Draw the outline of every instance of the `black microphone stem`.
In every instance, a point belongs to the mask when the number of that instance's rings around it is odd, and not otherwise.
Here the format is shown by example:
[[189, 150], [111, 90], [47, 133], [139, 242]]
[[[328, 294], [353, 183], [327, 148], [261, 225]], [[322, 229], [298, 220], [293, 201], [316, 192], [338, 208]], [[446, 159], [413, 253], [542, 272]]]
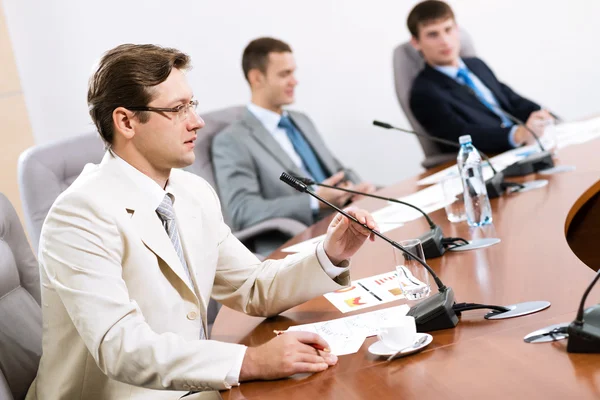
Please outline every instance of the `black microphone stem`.
[[[373, 125], [387, 129], [391, 129], [396, 130], [403, 132], [412, 134], [416, 136], [425, 138], [431, 141], [445, 144], [455, 148], [460, 149], [461, 146], [457, 143], [446, 139], [435, 137], [410, 130], [396, 127], [389, 124], [374, 120]], [[478, 150], [481, 155], [488, 164], [492, 170], [495, 176], [497, 173], [497, 171], [494, 167], [488, 156], [482, 152]]]
[[417, 207], [412, 204], [393, 198], [385, 197], [369, 193], [361, 192], [350, 189], [343, 188], [335, 186], [315, 182], [311, 180], [306, 180], [296, 177], [304, 183], [308, 185], [315, 185], [334, 189], [346, 192], [364, 196], [401, 204], [410, 207], [414, 209], [423, 215], [426, 219], [431, 229], [435, 229], [436, 225], [427, 214]]
[[328, 201], [319, 196], [308, 188], [307, 185], [301, 182], [290, 175], [284, 172], [279, 179], [301, 192], [305, 192], [320, 201], [326, 204], [349, 219], [363, 227], [387, 242], [394, 247], [400, 250], [404, 253], [418, 261], [432, 276], [438, 287], [439, 292], [444, 292], [448, 289], [442, 282], [432, 269], [424, 260], [408, 251], [402, 246], [396, 242], [388, 238], [388, 237], [360, 222], [354, 217]]
[[590, 292], [600, 277], [600, 270], [599, 270], [596, 275], [594, 279], [588, 287], [585, 292], [581, 300], [576, 319], [574, 322], [575, 323], [579, 325], [583, 325], [583, 320], [584, 308], [586, 300]]
[[[522, 121], [513, 115], [509, 113], [500, 107], [491, 103], [487, 102], [489, 104], [495, 109], [504, 115], [514, 123], [521, 126], [529, 132], [534, 138], [541, 150], [541, 151], [545, 152], [546, 150], [542, 144], [539, 138], [535, 132], [531, 129]], [[480, 97], [477, 94], [472, 88], [467, 86], [462, 86], [467, 89], [468, 92], [474, 96], [480, 101], [481, 101]]]

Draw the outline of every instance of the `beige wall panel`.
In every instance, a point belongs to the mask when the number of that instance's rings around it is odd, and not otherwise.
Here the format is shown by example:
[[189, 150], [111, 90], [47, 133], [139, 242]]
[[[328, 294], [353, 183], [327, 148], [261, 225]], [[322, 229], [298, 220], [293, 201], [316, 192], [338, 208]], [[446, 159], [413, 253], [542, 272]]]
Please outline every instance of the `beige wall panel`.
[[27, 148], [33, 145], [33, 138], [23, 97], [22, 95], [15, 95], [4, 98], [0, 98], [0, 191], [6, 195], [15, 207], [23, 222], [22, 211], [17, 180], [17, 161], [20, 154]]

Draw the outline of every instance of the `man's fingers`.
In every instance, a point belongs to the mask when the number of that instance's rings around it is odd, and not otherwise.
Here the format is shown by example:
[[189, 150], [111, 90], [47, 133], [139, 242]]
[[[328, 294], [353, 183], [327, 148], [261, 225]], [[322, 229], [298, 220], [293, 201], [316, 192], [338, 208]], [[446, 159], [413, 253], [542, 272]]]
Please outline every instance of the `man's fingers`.
[[328, 178], [323, 181], [323, 183], [331, 185], [334, 185], [343, 180], [344, 176], [344, 175], [343, 171], [340, 171]]
[[294, 363], [293, 367], [294, 373], [304, 373], [308, 372], [311, 373], [320, 372], [325, 370], [330, 366], [326, 363], [320, 363], [316, 364], [299, 362], [298, 363]]
[[[325, 349], [329, 349], [329, 345], [322, 337], [315, 333], [307, 332], [297, 332], [291, 332], [287, 334], [294, 334], [295, 338], [300, 342], [308, 345], [312, 344], [316, 344], [320, 346]], [[313, 352], [314, 354], [314, 349]]]

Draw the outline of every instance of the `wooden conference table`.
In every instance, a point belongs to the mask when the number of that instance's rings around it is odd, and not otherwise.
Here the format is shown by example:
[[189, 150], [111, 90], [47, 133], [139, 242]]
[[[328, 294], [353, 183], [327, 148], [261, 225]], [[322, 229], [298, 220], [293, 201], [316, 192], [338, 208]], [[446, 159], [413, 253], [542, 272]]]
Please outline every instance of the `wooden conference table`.
[[[532, 175], [520, 180], [549, 179], [549, 184], [544, 188], [492, 200], [495, 235], [503, 241], [490, 248], [467, 252], [448, 252], [443, 257], [427, 260], [446, 285], [455, 289], [456, 301], [503, 305], [532, 300], [546, 300], [552, 302], [551, 308], [525, 317], [493, 321], [483, 319], [486, 310], [465, 311], [455, 329], [431, 332], [434, 341], [420, 353], [388, 362], [371, 354], [366, 350], [377, 338], [367, 338], [358, 353], [340, 357], [337, 365], [321, 373], [268, 382], [248, 382], [222, 394], [224, 399], [427, 399], [434, 398], [469, 399], [600, 398], [600, 355], [571, 354], [566, 352], [566, 340], [542, 344], [525, 344], [523, 338], [526, 334], [549, 325], [573, 321], [582, 295], [600, 265], [585, 265], [598, 261], [597, 250], [600, 246], [600, 140], [564, 148], [558, 153], [557, 164], [577, 166], [575, 171], [544, 177]], [[354, 314], [342, 314], [322, 296], [289, 310], [273, 319], [250, 317], [223, 307], [214, 324], [212, 339], [257, 346], [273, 338], [273, 329], [285, 329], [292, 325], [317, 322]], [[389, 244], [378, 239], [363, 246], [352, 260], [352, 278], [357, 279], [394, 270], [393, 250]], [[466, 223], [450, 224], [443, 209], [431, 214], [447, 236], [471, 237], [479, 231], [469, 231]], [[429, 229], [423, 217], [387, 233], [394, 240], [413, 238]], [[410, 194], [420, 189], [417, 184], [419, 176], [379, 191], [383, 195], [396, 197]], [[329, 221], [321, 221], [287, 243], [285, 247], [324, 233]], [[372, 211], [385, 206], [380, 200], [366, 199], [357, 204]], [[599, 302], [600, 288], [595, 288], [588, 298], [588, 306]], [[402, 304], [404, 299], [384, 305], [379, 308]], [[287, 254], [277, 251], [271, 257], [282, 258]], [[378, 309], [370, 308], [355, 313]]]

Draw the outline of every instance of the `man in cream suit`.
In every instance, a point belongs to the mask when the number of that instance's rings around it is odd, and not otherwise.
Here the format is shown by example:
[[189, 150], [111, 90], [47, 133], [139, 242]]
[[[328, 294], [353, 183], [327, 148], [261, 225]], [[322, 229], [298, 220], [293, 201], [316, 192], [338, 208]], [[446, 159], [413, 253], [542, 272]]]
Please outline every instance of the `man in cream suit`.
[[[219, 389], [227, 389], [243, 380], [276, 379], [297, 373], [322, 371], [338, 361], [333, 355], [315, 350], [310, 344], [328, 345], [317, 334], [287, 333], [257, 347], [211, 341], [206, 338], [206, 306], [211, 296], [229, 307], [252, 315], [271, 316], [318, 295], [341, 288], [349, 283], [348, 260], [366, 240], [369, 232], [338, 215], [330, 225], [326, 239], [314, 251], [262, 263], [232, 235], [223, 220], [218, 199], [213, 189], [199, 177], [180, 170], [194, 161], [194, 139], [204, 123], [194, 110], [197, 104], [183, 72], [190, 66], [188, 56], [176, 50], [150, 45], [122, 45], [105, 54], [89, 83], [88, 100], [91, 115], [109, 150], [99, 165], [88, 165], [78, 179], [55, 201], [42, 230], [39, 255], [41, 273], [43, 326], [43, 352], [38, 373], [26, 399], [178, 399], [189, 391], [204, 392], [187, 398], [213, 398]], [[350, 211], [360, 220], [375, 228], [371, 215], [362, 210]]]
[[[212, 146], [213, 161], [220, 197], [235, 229], [246, 228], [266, 219], [281, 217], [292, 218], [309, 225], [330, 211], [314, 199], [297, 192], [292, 188], [280, 184], [279, 176], [283, 170], [295, 176], [305, 176], [322, 183], [369, 192], [374, 191], [373, 184], [360, 183], [360, 178], [353, 171], [339, 172], [343, 167], [328, 149], [310, 119], [302, 113], [283, 110], [283, 106], [293, 103], [295, 87], [298, 83], [294, 75], [296, 67], [291, 48], [288, 44], [274, 38], [259, 38], [247, 45], [242, 58], [242, 67], [252, 93], [252, 98], [245, 116], [225, 129], [215, 137]], [[337, 190], [318, 187], [317, 193], [334, 204], [342, 206], [351, 199], [351, 195]]]

